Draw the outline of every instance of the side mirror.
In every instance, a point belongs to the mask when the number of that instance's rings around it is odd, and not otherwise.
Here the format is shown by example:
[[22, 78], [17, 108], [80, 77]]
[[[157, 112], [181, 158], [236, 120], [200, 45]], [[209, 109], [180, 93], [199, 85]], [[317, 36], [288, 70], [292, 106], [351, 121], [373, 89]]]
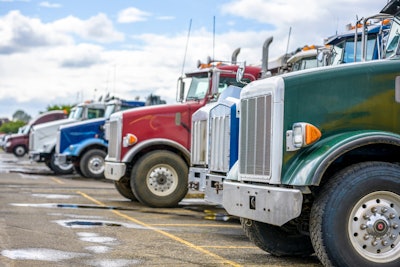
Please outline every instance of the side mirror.
[[214, 71], [212, 74], [212, 82], [211, 95], [213, 96], [218, 94], [219, 92], [219, 84], [220, 72], [218, 71]]
[[182, 78], [179, 78], [178, 81], [177, 96], [176, 98], [177, 102], [183, 102], [184, 96], [185, 84]]
[[246, 66], [246, 62], [244, 62], [240, 64], [237, 70], [236, 75], [236, 81], [239, 83], [246, 84], [248, 84], [242, 81], [242, 80], [244, 76]]

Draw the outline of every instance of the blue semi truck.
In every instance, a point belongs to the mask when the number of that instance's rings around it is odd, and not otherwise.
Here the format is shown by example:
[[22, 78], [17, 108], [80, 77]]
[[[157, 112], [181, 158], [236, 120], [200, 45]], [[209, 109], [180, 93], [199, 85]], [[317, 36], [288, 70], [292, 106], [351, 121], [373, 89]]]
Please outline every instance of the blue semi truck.
[[56, 156], [56, 163], [60, 165], [73, 164], [75, 171], [83, 177], [99, 179], [104, 177], [104, 160], [107, 154], [108, 142], [104, 138], [104, 131], [103, 126], [112, 113], [123, 110], [145, 106], [145, 101], [130, 101], [118, 99], [111, 99], [106, 102], [105, 116], [104, 117], [61, 126], [58, 131], [57, 135]]

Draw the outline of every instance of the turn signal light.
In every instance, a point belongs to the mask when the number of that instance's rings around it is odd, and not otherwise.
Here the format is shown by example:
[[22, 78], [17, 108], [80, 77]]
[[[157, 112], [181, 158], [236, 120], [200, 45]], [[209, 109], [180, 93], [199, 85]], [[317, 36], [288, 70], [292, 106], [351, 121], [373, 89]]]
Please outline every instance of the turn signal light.
[[124, 147], [128, 147], [133, 145], [137, 143], [138, 140], [136, 136], [132, 134], [128, 133], [123, 139], [123, 145]]
[[301, 123], [297, 123], [293, 124], [292, 130], [287, 131], [286, 136], [287, 151], [294, 151], [306, 146], [310, 145], [314, 143], [320, 139], [321, 135], [322, 135], [320, 130], [315, 126], [311, 124], [303, 122], [299, 122]]

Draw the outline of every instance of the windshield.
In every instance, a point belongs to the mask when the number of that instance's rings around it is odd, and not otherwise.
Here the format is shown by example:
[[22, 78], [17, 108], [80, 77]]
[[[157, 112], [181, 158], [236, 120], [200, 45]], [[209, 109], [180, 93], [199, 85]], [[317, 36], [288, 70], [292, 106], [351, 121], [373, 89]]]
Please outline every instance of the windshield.
[[[197, 77], [193, 76], [191, 77], [183, 78], [182, 81], [184, 85], [186, 97], [185, 96], [186, 101], [195, 100], [200, 100], [204, 98], [209, 90], [209, 87], [211, 83], [209, 77]], [[218, 91], [218, 95], [231, 85], [239, 87], [243, 87], [245, 84], [250, 82], [250, 78], [243, 78], [241, 83], [236, 81], [236, 76], [229, 77], [221, 75], [219, 78]]]
[[185, 94], [187, 91], [186, 100], [186, 101], [195, 100], [199, 100], [204, 98], [208, 90], [209, 86], [209, 78], [207, 77], [190, 77], [188, 78], [184, 78], [183, 80], [185, 87]]
[[396, 54], [399, 44], [400, 30], [400, 21], [398, 17], [396, 17], [393, 21], [389, 37], [388, 38], [386, 52], [386, 58], [388, 58]]
[[29, 134], [31, 127], [30, 123], [29, 125], [25, 126], [22, 130], [22, 134]]
[[111, 114], [115, 112], [116, 110], [116, 104], [109, 104], [111, 105], [107, 105], [106, 108], [104, 117], [107, 119], [111, 116]]
[[78, 119], [77, 120], [82, 118], [83, 114], [83, 112], [84, 108], [81, 106], [77, 107], [74, 111], [75, 112], [70, 113], [73, 115], [70, 115], [70, 118], [74, 119]]
[[318, 66], [318, 62], [316, 56], [308, 58], [304, 58], [294, 63], [292, 67], [292, 71], [304, 70], [305, 69], [313, 68]]
[[[354, 45], [355, 47], [354, 37], [351, 37], [333, 46], [333, 52], [332, 65], [354, 62]], [[366, 50], [366, 60], [368, 61], [374, 59], [376, 59], [377, 55], [376, 41], [377, 35], [375, 34], [368, 35]], [[361, 36], [357, 39], [356, 57], [356, 61], [359, 62], [362, 60], [361, 51], [362, 53], [361, 44], [362, 44], [361, 40]]]

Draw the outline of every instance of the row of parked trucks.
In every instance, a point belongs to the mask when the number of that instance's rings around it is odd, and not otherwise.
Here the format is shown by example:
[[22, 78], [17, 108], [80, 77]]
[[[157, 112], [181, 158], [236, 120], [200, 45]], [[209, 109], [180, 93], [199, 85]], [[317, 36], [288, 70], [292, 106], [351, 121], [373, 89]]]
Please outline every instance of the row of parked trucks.
[[273, 38], [268, 38], [263, 45], [262, 66], [248, 66], [236, 63], [240, 49], [234, 51], [231, 62], [209, 62], [199, 65], [199, 69], [178, 78], [177, 95], [178, 104], [153, 106], [149, 103], [111, 99], [107, 101], [84, 103], [74, 108], [69, 118], [35, 126], [30, 130], [29, 151], [31, 159], [45, 163], [56, 173], [63, 174], [75, 171], [86, 177], [111, 179], [120, 194], [128, 199], [153, 207], [175, 207], [190, 190], [203, 192], [207, 201], [222, 205], [229, 214], [239, 217], [246, 235], [261, 249], [278, 256], [305, 256], [315, 253], [325, 266], [400, 266], [400, 123], [397, 117], [400, 107], [400, 0], [390, 0], [379, 14], [360, 20], [348, 33], [332, 36], [325, 41], [329, 47], [306, 47], [273, 61], [268, 61], [268, 50]]
[[[188, 74], [178, 80], [178, 98], [182, 104], [114, 113], [105, 125], [109, 147], [105, 168], [105, 177], [114, 181], [119, 192], [126, 197], [154, 207], [167, 207], [176, 205], [186, 194], [186, 187], [204, 192], [206, 200], [220, 204], [231, 214], [240, 217], [245, 234], [260, 248], [276, 256], [305, 256], [315, 253], [325, 266], [400, 266], [400, 166], [400, 126], [396, 116], [400, 110], [400, 38], [399, 0], [392, 0], [383, 9], [380, 14], [363, 19], [349, 35], [334, 36], [327, 41], [332, 49], [318, 49], [313, 61], [291, 65], [296, 67], [272, 71], [272, 67], [238, 66], [234, 64], [217, 65]], [[297, 71], [305, 68], [314, 62], [313, 68]], [[241, 81], [234, 80], [237, 73]], [[265, 42], [266, 48], [273, 39]]]

